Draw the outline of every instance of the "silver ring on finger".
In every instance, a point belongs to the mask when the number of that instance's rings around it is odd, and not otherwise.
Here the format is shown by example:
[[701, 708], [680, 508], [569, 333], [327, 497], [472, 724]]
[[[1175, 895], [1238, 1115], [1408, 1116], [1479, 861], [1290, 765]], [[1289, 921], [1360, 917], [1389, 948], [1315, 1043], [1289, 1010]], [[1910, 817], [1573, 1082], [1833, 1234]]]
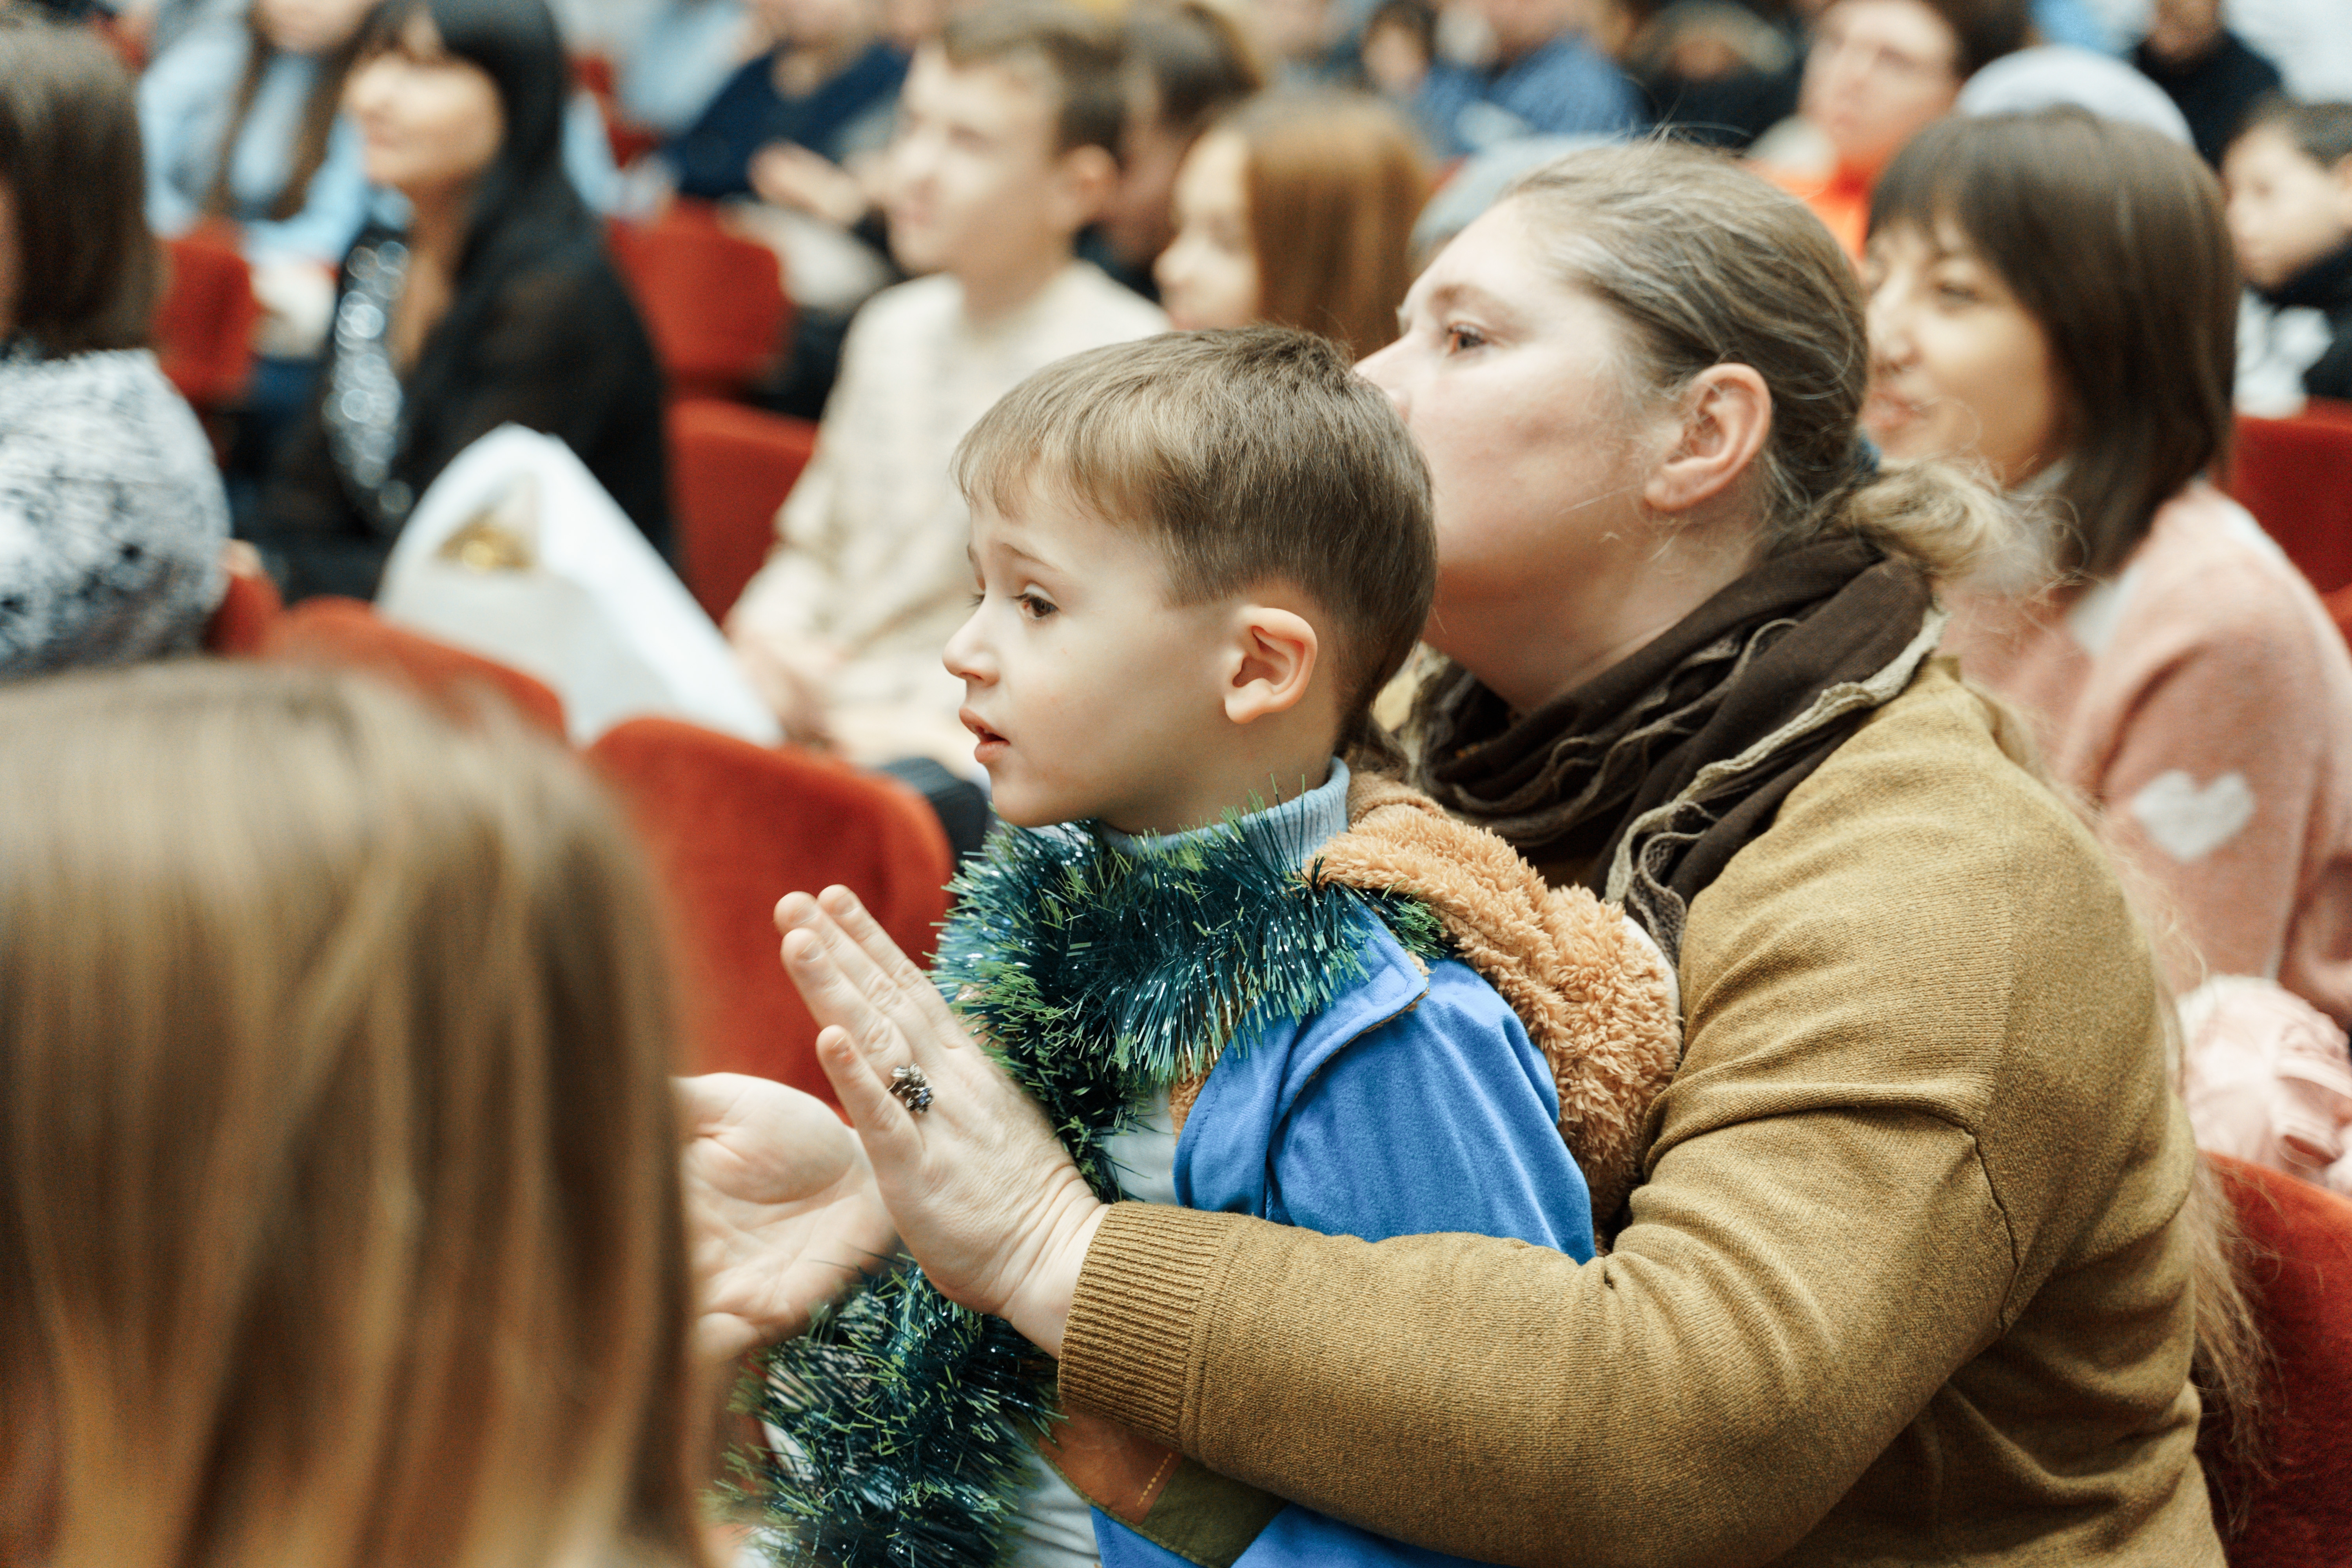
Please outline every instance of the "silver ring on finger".
[[930, 1106], [933, 1097], [932, 1088], [927, 1077], [918, 1066], [908, 1065], [894, 1068], [891, 1075], [892, 1081], [888, 1092], [901, 1103], [911, 1115], [920, 1115]]

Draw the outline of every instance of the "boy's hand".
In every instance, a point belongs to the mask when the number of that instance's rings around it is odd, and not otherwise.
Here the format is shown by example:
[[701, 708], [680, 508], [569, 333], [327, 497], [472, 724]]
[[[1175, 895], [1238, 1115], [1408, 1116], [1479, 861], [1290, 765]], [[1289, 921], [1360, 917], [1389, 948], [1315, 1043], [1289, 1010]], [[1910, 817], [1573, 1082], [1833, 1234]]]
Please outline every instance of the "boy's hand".
[[853, 227], [865, 215], [870, 205], [864, 184], [853, 174], [812, 151], [787, 140], [769, 142], [753, 155], [746, 173], [758, 197], [773, 205], [800, 211], [843, 229]]
[[787, 741], [824, 750], [831, 745], [828, 714], [832, 679], [841, 662], [838, 651], [827, 644], [806, 638], [783, 639], [737, 634], [730, 637], [730, 646], [753, 689], [776, 715]]
[[799, 1333], [807, 1326], [811, 1312], [896, 1253], [896, 1236], [858, 1141], [824, 1103], [788, 1087], [755, 1078], [716, 1074], [675, 1080], [688, 1140], [683, 1157], [683, 1182], [695, 1275], [701, 1289], [698, 1346], [714, 1361], [727, 1361], [757, 1344]]
[[[819, 900], [796, 892], [777, 906], [786, 968], [821, 1025], [818, 1056], [863, 1142], [882, 1196], [908, 1248], [943, 1295], [969, 1308], [1003, 1317], [1039, 1347], [1057, 1355], [1085, 1251], [1108, 1208], [1093, 1195], [1036, 1106], [971, 1040], [924, 975], [901, 953], [845, 889], [831, 888]], [[929, 1105], [919, 1113], [893, 1095], [895, 1069], [918, 1068], [932, 1091]]]

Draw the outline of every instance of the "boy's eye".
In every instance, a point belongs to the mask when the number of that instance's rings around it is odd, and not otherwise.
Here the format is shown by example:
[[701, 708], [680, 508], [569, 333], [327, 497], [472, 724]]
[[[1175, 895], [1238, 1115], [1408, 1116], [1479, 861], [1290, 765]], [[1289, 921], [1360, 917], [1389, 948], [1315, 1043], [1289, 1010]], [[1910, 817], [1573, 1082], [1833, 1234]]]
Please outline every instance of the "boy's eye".
[[1017, 601], [1024, 614], [1034, 620], [1041, 620], [1055, 613], [1057, 608], [1051, 601], [1036, 591], [1031, 590], [1019, 595]]
[[1485, 346], [1487, 339], [1476, 329], [1463, 323], [1449, 323], [1442, 329], [1448, 352], [1460, 353]]

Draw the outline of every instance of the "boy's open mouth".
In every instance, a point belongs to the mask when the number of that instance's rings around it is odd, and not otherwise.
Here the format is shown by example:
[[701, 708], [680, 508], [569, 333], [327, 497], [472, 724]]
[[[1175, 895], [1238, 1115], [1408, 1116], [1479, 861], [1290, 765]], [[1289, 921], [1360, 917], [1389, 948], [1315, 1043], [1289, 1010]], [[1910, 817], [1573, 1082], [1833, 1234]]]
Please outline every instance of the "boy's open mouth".
[[960, 721], [976, 737], [975, 757], [984, 763], [989, 757], [1003, 748], [1009, 743], [1005, 738], [989, 727], [969, 710], [965, 709], [959, 712]]

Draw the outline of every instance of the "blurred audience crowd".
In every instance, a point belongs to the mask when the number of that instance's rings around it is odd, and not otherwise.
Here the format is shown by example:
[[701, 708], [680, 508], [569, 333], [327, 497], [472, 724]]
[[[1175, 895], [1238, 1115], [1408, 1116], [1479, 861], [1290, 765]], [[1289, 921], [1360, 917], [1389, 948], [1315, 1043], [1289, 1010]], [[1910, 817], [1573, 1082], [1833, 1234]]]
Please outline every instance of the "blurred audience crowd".
[[[1715, 147], [1811, 208], [1848, 256], [1870, 331], [1869, 462], [1973, 464], [2010, 502], [2017, 542], [1951, 589], [1943, 652], [1998, 698], [2131, 873], [2180, 1006], [2184, 1089], [2200, 1142], [2352, 1195], [2352, 545], [2332, 582], [2280, 524], [2231, 499], [2231, 452], [2251, 423], [2352, 432], [2352, 13], [2341, 0], [130, 0], [19, 1], [0, 10], [0, 683], [199, 651], [237, 581], [284, 597], [374, 600], [408, 522], [461, 454], [509, 424], [556, 437], [698, 596], [786, 743], [898, 778], [926, 797], [957, 853], [975, 852], [992, 818], [942, 646], [970, 610], [969, 514], [950, 466], [959, 440], [1016, 383], [1069, 353], [1156, 334], [1271, 322], [1327, 335], [1360, 360], [1396, 342], [1408, 289], [1433, 255], [1525, 172], [1589, 144], [1656, 135]], [[761, 507], [746, 571], [715, 589], [680, 421], [716, 401], [802, 454]], [[289, 680], [244, 715], [254, 744], [308, 743], [322, 702], [399, 759], [403, 792], [434, 785], [414, 717]], [[679, 346], [735, 296], [646, 258], [729, 255], [781, 298], [733, 368], [715, 374]], [[662, 1368], [635, 1367], [604, 1472], [640, 1468], [663, 1540], [691, 1532], [637, 1429], [682, 1398]], [[631, 1138], [654, 1140], [646, 1040], [603, 1040]], [[616, 832], [535, 760], [517, 764], [582, 843]], [[268, 801], [222, 787], [141, 804], [257, 817]], [[477, 813], [505, 811], [480, 742], [456, 757]], [[196, 342], [237, 366], [226, 388], [195, 389]], [[106, 700], [168, 727], [173, 690]], [[74, 715], [54, 702], [21, 721], [56, 745]], [[227, 268], [229, 294], [189, 303], [201, 265]], [[1433, 354], [1499, 352], [1449, 327]], [[630, 1268], [679, 1244], [638, 1228]], [[641, 1290], [626, 1312], [667, 1321], [679, 1309]], [[451, 549], [506, 549], [488, 522]], [[599, 900], [631, 890], [598, 861]]]

